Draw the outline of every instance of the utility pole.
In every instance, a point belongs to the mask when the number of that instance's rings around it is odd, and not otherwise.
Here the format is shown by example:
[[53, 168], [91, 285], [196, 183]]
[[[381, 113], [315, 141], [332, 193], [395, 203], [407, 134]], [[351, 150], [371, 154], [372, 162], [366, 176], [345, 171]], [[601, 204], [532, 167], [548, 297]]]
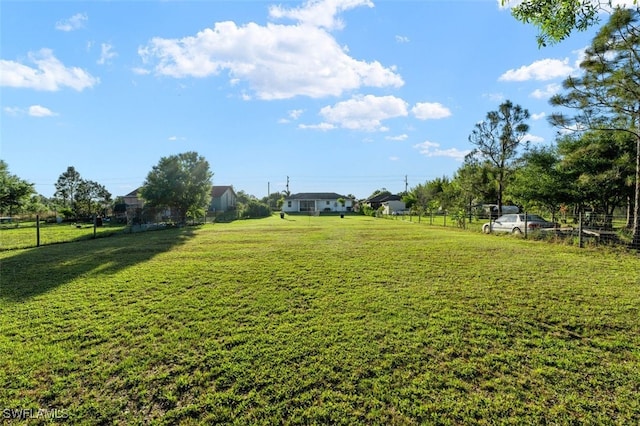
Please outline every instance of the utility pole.
[[408, 177], [409, 176], [405, 175], [405, 195], [408, 191]]
[[287, 180], [286, 185], [287, 196], [291, 195], [290, 194], [289, 187], [289, 176], [287, 176]]

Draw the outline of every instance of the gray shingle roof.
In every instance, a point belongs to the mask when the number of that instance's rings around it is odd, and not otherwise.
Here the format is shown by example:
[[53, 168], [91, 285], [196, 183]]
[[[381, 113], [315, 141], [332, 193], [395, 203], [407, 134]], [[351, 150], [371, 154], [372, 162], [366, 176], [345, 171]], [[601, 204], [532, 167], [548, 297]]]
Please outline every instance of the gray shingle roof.
[[285, 199], [292, 200], [334, 200], [342, 198], [348, 199], [346, 196], [331, 192], [325, 193], [302, 193], [292, 194]]

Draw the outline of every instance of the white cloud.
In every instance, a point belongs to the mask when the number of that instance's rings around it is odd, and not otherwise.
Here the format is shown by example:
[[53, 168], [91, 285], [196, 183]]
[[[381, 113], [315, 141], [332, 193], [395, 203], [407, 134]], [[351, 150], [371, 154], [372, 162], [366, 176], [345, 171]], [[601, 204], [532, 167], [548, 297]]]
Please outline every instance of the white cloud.
[[44, 107], [40, 105], [33, 105], [26, 109], [15, 107], [4, 107], [3, 110], [6, 114], [13, 116], [20, 116], [26, 114], [30, 116], [39, 118], [44, 117], [48, 117], [57, 116], [58, 114], [52, 111], [48, 108]]
[[409, 135], [405, 134], [400, 134], [402, 135], [393, 136], [389, 136], [385, 137], [385, 139], [393, 141], [403, 141], [407, 139]]
[[530, 134], [526, 134], [523, 138], [522, 140], [525, 142], [528, 141], [528, 142], [536, 144], [537, 143], [541, 143], [545, 141], [546, 140], [542, 137]]
[[302, 109], [298, 109], [294, 110], [290, 110], [287, 114], [288, 118], [283, 118], [278, 121], [279, 123], [284, 124], [292, 122], [290, 121], [295, 121], [299, 119], [299, 117], [303, 114], [304, 110]]
[[54, 116], [58, 115], [49, 109], [40, 105], [31, 105], [28, 110], [28, 114], [33, 117], [46, 117]]
[[410, 41], [408, 37], [399, 35], [396, 35], [395, 38], [396, 42], [401, 43], [407, 43]]
[[321, 123], [319, 124], [309, 125], [305, 124], [301, 124], [297, 127], [301, 129], [317, 130], [326, 131], [335, 129], [336, 127], [335, 125], [328, 123]]
[[300, 23], [293, 25], [281, 25], [270, 23], [264, 26], [253, 23], [239, 26], [232, 22], [218, 22], [211, 28], [204, 29], [193, 36], [177, 39], [154, 38], [145, 46], [139, 47], [138, 52], [146, 66], [151, 66], [156, 74], [178, 78], [193, 77], [207, 77], [227, 71], [231, 81], [245, 81], [260, 99], [284, 99], [300, 96], [315, 98], [340, 95], [347, 91], [355, 90], [364, 86], [375, 87], [401, 87], [404, 82], [394, 67], [385, 67], [377, 61], [368, 62], [352, 58], [327, 30], [336, 26], [335, 13], [357, 6], [369, 5], [369, 1], [359, 0], [344, 1], [328, 0], [308, 2], [301, 8], [288, 10], [278, 7], [271, 8], [272, 16], [298, 19]]
[[55, 57], [50, 49], [41, 49], [38, 53], [31, 52], [28, 56], [31, 62], [35, 64], [37, 68], [33, 68], [14, 61], [0, 60], [0, 86], [4, 86], [20, 88], [26, 88], [49, 91], [57, 91], [64, 87], [68, 87], [78, 91], [90, 88], [99, 83], [99, 79], [92, 76], [87, 72], [77, 67], [67, 67]]
[[583, 62], [586, 57], [586, 52], [588, 48], [589, 47], [583, 47], [583, 48], [572, 51], [572, 53], [576, 56], [576, 60], [574, 62], [574, 69], [578, 70], [579, 68], [581, 63]]
[[139, 67], [134, 67], [133, 69], [132, 67], [132, 72], [137, 75], [147, 75], [151, 73], [149, 70]]
[[21, 108], [17, 107], [4, 107], [3, 110], [5, 113], [11, 116], [17, 116], [23, 113], [23, 111]]
[[542, 81], [565, 77], [569, 75], [574, 71], [573, 67], [569, 65], [569, 59], [560, 60], [556, 59], [544, 59], [536, 61], [530, 65], [521, 67], [517, 69], [513, 69], [509, 70], [499, 77], [499, 81], [517, 81], [540, 80]]
[[470, 150], [459, 150], [455, 148], [443, 149], [440, 148], [440, 144], [428, 141], [426, 141], [421, 143], [414, 145], [414, 148], [418, 149], [420, 153], [428, 157], [447, 157], [452, 158], [458, 161], [463, 161], [466, 155], [470, 153]]
[[305, 111], [301, 109], [295, 109], [297, 110], [292, 110], [288, 112], [289, 117], [293, 120], [297, 120], [302, 114]]
[[497, 102], [502, 102], [505, 98], [504, 94], [500, 93], [487, 93], [482, 95], [485, 98], [489, 99], [490, 101]]
[[557, 93], [561, 90], [562, 86], [558, 83], [554, 83], [546, 86], [542, 89], [537, 89], [531, 93], [531, 97], [538, 99], [545, 99], [549, 98]]
[[392, 161], [399, 161], [400, 159], [400, 158], [396, 156], [393, 156], [389, 157], [389, 160]]
[[320, 114], [327, 122], [346, 129], [369, 131], [385, 131], [389, 129], [382, 126], [382, 121], [387, 119], [405, 116], [409, 115], [407, 110], [408, 104], [403, 100], [393, 96], [385, 96], [379, 97], [371, 95], [358, 96], [346, 101], [340, 102], [332, 106], [327, 106], [321, 109]]
[[113, 49], [113, 45], [106, 43], [102, 43], [101, 46], [101, 53], [100, 57], [97, 62], [98, 64], [103, 65], [109, 63], [110, 63], [111, 59], [116, 58], [117, 54]]
[[547, 116], [545, 112], [540, 112], [542, 113], [533, 114], [531, 115], [531, 119], [535, 121], [542, 119]]
[[450, 110], [439, 103], [417, 103], [411, 110], [415, 117], [421, 120], [434, 119], [438, 119], [445, 118], [451, 116]]
[[83, 13], [78, 13], [67, 19], [56, 22], [55, 28], [58, 30], [67, 32], [72, 31], [83, 28], [85, 24], [88, 20], [88, 16]]
[[338, 14], [347, 10], [362, 6], [374, 7], [374, 3], [369, 0], [308, 0], [302, 7], [291, 9], [287, 9], [280, 6], [271, 6], [269, 10], [270, 17], [278, 19], [287, 18], [301, 23], [301, 24], [329, 30], [340, 29], [344, 28], [344, 23], [341, 19], [337, 18]]

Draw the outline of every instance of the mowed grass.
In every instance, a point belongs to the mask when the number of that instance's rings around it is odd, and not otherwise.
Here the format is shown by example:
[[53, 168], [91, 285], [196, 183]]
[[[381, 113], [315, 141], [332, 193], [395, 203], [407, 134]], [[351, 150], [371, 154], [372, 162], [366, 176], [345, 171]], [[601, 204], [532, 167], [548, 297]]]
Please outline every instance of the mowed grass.
[[[41, 220], [40, 225], [40, 245], [56, 244], [66, 242], [72, 242], [94, 238], [94, 228], [92, 224], [73, 224], [69, 223], [57, 224], [47, 223]], [[14, 226], [5, 226], [0, 229], [0, 250], [11, 250], [21, 248], [36, 247], [38, 242], [38, 230], [35, 222], [24, 222]], [[107, 223], [103, 226], [95, 228], [95, 238], [108, 236], [126, 231], [126, 225], [114, 223]]]
[[640, 261], [635, 254], [585, 249], [368, 217], [293, 217], [277, 218], [144, 233], [0, 253], [0, 409], [23, 408], [64, 410], [64, 423], [91, 424], [636, 424], [640, 421]]

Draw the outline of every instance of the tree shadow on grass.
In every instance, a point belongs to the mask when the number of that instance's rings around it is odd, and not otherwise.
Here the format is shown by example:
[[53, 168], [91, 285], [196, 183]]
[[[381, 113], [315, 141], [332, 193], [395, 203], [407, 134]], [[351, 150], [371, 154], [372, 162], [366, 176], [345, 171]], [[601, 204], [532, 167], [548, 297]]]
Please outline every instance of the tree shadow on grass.
[[110, 275], [128, 267], [147, 261], [155, 256], [185, 243], [195, 235], [192, 228], [179, 228], [116, 236], [109, 238], [104, 238], [52, 245], [10, 252], [0, 258], [0, 301], [21, 302], [50, 291], [83, 276], [94, 276], [98, 274]]

